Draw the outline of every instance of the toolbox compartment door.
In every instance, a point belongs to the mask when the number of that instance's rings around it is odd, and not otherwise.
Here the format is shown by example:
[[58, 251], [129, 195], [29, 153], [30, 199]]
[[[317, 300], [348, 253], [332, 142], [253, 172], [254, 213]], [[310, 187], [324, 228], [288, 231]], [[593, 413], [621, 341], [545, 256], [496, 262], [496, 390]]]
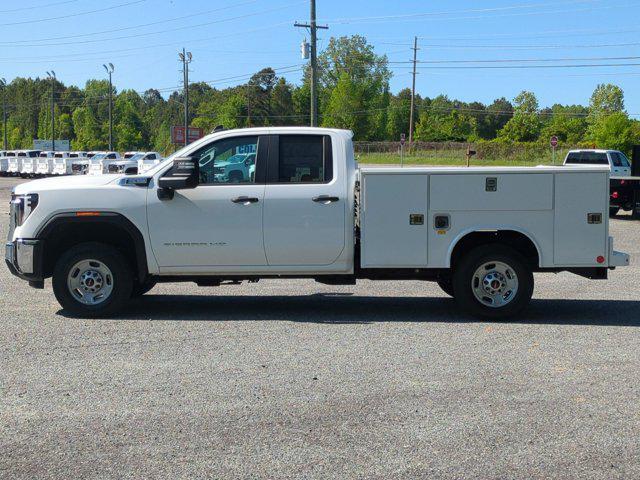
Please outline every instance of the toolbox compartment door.
[[468, 211], [536, 211], [551, 210], [553, 206], [553, 174], [539, 173], [485, 173], [481, 174], [469, 173], [431, 175], [430, 210], [443, 212]]
[[[608, 216], [609, 184], [606, 172], [573, 172], [556, 174], [555, 191], [554, 248], [554, 263], [558, 266], [603, 266], [598, 264], [597, 259], [600, 255], [607, 259], [608, 253]], [[592, 215], [601, 215], [601, 221], [597, 222]]]
[[428, 198], [429, 178], [428, 174], [364, 174], [362, 182], [361, 231], [361, 264], [363, 268], [393, 268], [426, 267], [428, 260]]

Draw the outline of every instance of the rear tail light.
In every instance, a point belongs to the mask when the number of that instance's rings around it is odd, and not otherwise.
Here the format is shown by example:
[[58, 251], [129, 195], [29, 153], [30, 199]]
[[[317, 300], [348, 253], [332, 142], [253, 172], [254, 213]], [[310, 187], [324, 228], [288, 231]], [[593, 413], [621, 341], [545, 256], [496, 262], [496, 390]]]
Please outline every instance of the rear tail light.
[[617, 191], [616, 191], [612, 193], [611, 197], [614, 199], [618, 199], [619, 197], [619, 195]]

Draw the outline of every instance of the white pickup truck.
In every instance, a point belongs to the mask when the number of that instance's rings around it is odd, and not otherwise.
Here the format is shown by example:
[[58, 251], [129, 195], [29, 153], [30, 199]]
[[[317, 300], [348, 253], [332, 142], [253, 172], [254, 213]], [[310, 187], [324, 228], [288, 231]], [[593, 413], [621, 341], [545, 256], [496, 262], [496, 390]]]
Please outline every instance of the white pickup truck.
[[[156, 282], [192, 282], [205, 287], [270, 278], [310, 278], [329, 285], [352, 285], [359, 279], [435, 281], [466, 310], [485, 319], [516, 315], [529, 303], [534, 287], [533, 273], [569, 271], [591, 279], [607, 279], [609, 270], [630, 264], [628, 255], [614, 251], [609, 232], [609, 168], [596, 167], [474, 168], [359, 168], [354, 157], [351, 132], [341, 130], [279, 127], [216, 132], [186, 147], [142, 176], [89, 176], [39, 180], [17, 186], [12, 197], [6, 261], [12, 273], [43, 289], [45, 279], [52, 276], [53, 290], [62, 307], [73, 315], [94, 317], [114, 314], [131, 298], [146, 293]], [[239, 181], [219, 174], [217, 169], [235, 155], [255, 154], [255, 174]]]

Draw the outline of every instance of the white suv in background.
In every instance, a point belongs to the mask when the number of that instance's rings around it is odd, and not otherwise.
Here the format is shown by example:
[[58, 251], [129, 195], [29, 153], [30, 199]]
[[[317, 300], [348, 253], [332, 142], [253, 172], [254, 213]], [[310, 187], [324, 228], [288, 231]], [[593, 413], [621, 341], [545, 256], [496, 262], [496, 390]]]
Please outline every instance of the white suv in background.
[[631, 164], [625, 154], [616, 150], [573, 150], [568, 153], [564, 163], [565, 166], [570, 165], [608, 165], [612, 173], [612, 176], [621, 177], [631, 176]]

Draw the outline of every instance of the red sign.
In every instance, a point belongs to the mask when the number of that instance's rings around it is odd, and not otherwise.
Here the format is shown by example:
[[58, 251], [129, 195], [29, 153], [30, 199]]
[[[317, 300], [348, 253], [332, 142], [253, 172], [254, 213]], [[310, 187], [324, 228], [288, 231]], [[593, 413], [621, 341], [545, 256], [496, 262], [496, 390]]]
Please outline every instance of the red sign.
[[[172, 144], [181, 145], [185, 143], [185, 126], [171, 126], [171, 140]], [[190, 127], [188, 129], [188, 142], [186, 143], [191, 143], [200, 139], [204, 136], [204, 131], [202, 128]]]
[[555, 148], [558, 146], [559, 142], [559, 140], [557, 136], [553, 136], [550, 142], [552, 147]]

